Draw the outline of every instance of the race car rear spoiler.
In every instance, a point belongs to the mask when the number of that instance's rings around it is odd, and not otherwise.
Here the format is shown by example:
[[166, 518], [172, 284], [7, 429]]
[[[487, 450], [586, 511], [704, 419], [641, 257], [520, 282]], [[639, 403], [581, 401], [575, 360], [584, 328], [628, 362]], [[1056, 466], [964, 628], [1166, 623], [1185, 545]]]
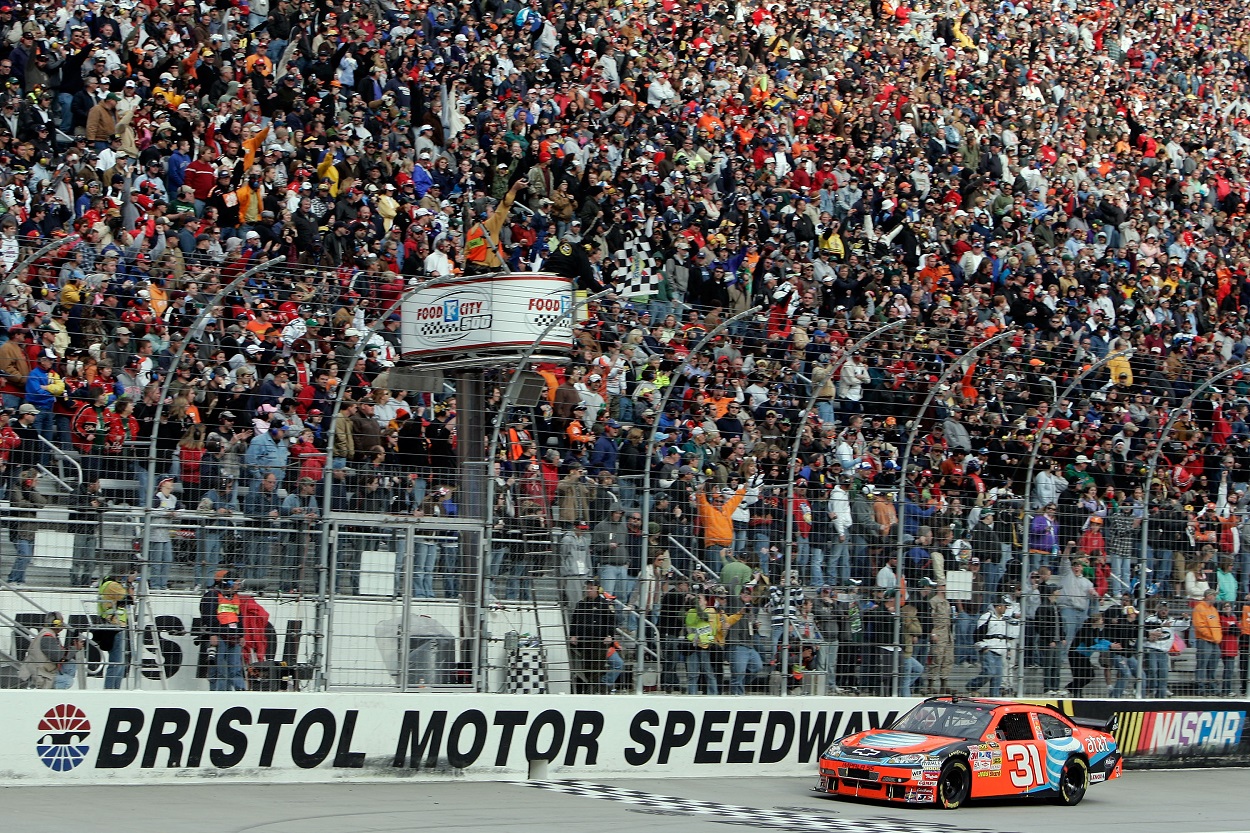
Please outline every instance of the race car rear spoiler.
[[1118, 722], [1119, 718], [1118, 713], [1112, 713], [1107, 719], [1103, 719], [1084, 717], [1071, 717], [1067, 718], [1077, 725], [1082, 727], [1111, 733], [1115, 732], [1118, 727]]

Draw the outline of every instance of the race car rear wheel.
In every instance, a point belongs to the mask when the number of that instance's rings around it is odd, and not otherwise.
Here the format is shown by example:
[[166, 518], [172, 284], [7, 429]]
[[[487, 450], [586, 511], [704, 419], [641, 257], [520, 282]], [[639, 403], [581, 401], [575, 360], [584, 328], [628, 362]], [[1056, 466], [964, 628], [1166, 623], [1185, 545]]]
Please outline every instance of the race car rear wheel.
[[939, 775], [936, 797], [937, 806], [947, 809], [956, 809], [968, 800], [971, 790], [971, 776], [969, 767], [965, 759], [957, 758], [947, 762]]
[[1082, 757], [1072, 757], [1067, 761], [1060, 775], [1058, 793], [1055, 803], [1066, 806], [1075, 806], [1081, 802], [1089, 786], [1089, 771], [1088, 764]]

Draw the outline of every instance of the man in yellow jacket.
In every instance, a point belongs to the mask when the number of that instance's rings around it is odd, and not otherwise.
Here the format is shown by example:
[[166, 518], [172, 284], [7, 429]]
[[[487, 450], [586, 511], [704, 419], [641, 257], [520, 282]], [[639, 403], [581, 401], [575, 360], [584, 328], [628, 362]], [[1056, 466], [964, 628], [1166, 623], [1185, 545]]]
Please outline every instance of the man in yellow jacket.
[[697, 596], [694, 606], [687, 611], [685, 622], [687, 637], [691, 644], [691, 649], [686, 658], [687, 670], [687, 690], [690, 695], [697, 695], [701, 677], [707, 694], [717, 696], [719, 687], [718, 680], [723, 662], [723, 651], [727, 631], [742, 619], [746, 611], [742, 610], [734, 614], [725, 613], [724, 608], [727, 591], [722, 585], [711, 588], [708, 596]]
[[1215, 604], [1217, 591], [1213, 589], [1206, 589], [1202, 601], [1197, 603], [1192, 612], [1192, 621], [1195, 638], [1196, 659], [1195, 680], [1197, 694], [1201, 696], [1215, 696], [1217, 692], [1217, 677], [1220, 664], [1222, 632], [1219, 613]]
[[500, 242], [501, 231], [508, 218], [512, 206], [519, 192], [528, 186], [528, 180], [524, 178], [517, 180], [505, 195], [501, 203], [485, 217], [471, 225], [466, 232], [465, 245], [466, 273], [471, 274], [483, 274], [501, 271], [505, 268], [504, 254]]
[[733, 546], [733, 514], [746, 495], [746, 485], [740, 486], [734, 494], [728, 497], [712, 482], [708, 481], [701, 492], [696, 495], [696, 504], [703, 533], [705, 549], [704, 564], [719, 575], [721, 568], [721, 549]]

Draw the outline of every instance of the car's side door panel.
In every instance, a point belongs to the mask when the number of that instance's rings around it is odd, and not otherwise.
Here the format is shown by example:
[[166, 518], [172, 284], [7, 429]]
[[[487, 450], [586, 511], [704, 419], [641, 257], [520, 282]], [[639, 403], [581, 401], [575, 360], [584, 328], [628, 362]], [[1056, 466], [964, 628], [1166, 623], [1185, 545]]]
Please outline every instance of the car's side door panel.
[[1047, 758], [1044, 744], [1038, 741], [1034, 724], [1026, 711], [1012, 711], [1001, 713], [989, 729], [985, 740], [970, 752], [974, 776], [973, 795], [977, 797], [994, 797], [1020, 795], [1045, 787], [1047, 780]]

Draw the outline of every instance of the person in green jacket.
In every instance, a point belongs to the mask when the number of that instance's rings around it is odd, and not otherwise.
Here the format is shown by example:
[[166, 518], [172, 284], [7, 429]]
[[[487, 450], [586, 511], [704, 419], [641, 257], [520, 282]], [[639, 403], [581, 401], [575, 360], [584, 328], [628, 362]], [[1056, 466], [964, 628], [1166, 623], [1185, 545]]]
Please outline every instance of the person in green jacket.
[[686, 636], [691, 645], [691, 649], [687, 656], [687, 694], [698, 695], [700, 677], [705, 678], [708, 695], [718, 695], [718, 687], [711, 660], [715, 639], [714, 611], [709, 608], [706, 596], [700, 595], [696, 597], [695, 605], [688, 610], [685, 618]]
[[725, 564], [719, 577], [726, 587], [730, 597], [737, 597], [741, 592], [743, 587], [753, 580], [755, 572], [749, 564], [742, 560], [742, 556], [726, 548], [721, 552]]
[[1238, 583], [1237, 578], [1233, 571], [1233, 563], [1231, 559], [1225, 558], [1220, 563], [1217, 573], [1217, 602], [1236, 602], [1238, 594]]

